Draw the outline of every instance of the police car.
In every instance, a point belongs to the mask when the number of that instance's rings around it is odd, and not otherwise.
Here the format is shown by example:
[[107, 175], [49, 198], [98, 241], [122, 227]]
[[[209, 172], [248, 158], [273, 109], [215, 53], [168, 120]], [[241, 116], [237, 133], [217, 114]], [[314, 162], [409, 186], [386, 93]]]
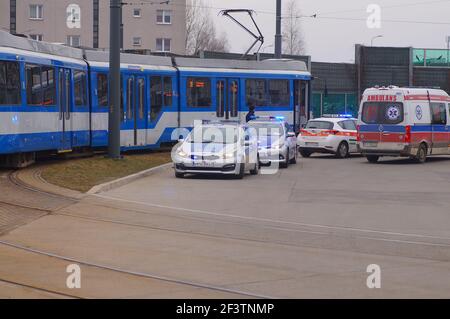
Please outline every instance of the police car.
[[186, 174], [211, 174], [234, 175], [241, 180], [244, 176], [245, 172], [249, 171], [253, 175], [257, 175], [259, 172], [257, 136], [252, 133], [246, 125], [241, 125], [237, 122], [227, 121], [203, 121], [201, 125], [196, 125], [184, 140], [180, 140], [178, 145], [172, 153], [172, 159], [174, 163], [175, 176], [180, 179]]
[[258, 148], [259, 160], [262, 165], [270, 165], [273, 163], [278, 163], [283, 168], [287, 168], [291, 164], [295, 164], [297, 161], [297, 146], [295, 133], [290, 130], [290, 125], [285, 121], [283, 117], [270, 116], [266, 117], [261, 116], [257, 116], [248, 122], [248, 126], [254, 130], [258, 137]]
[[338, 158], [344, 158], [348, 157], [350, 153], [357, 153], [357, 132], [356, 119], [351, 117], [351, 115], [323, 115], [323, 117], [314, 119], [309, 121], [304, 129], [302, 129], [297, 139], [297, 146], [298, 144], [300, 154], [304, 157], [308, 157], [315, 153], [325, 153], [334, 154]]

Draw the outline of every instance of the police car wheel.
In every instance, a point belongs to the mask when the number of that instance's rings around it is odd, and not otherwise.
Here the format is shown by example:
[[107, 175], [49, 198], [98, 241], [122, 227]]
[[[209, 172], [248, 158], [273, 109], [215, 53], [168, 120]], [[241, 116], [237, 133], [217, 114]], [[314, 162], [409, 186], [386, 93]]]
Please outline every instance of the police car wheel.
[[296, 164], [297, 162], [297, 156], [298, 152], [296, 152], [298, 151], [294, 152], [294, 156], [293, 157], [290, 161], [290, 164]]
[[289, 159], [289, 154], [290, 152], [288, 148], [286, 153], [284, 162], [280, 163], [280, 167], [283, 168], [288, 168], [290, 160]]
[[347, 143], [345, 142], [341, 142], [338, 147], [336, 154], [336, 157], [339, 158], [345, 158], [349, 156], [349, 148]]
[[427, 156], [427, 147], [426, 145], [422, 143], [419, 147], [417, 154], [415, 158], [416, 162], [421, 164], [426, 162]]
[[369, 155], [365, 158], [367, 158], [368, 162], [373, 163], [377, 163], [379, 159], [379, 156], [373, 155]]
[[243, 179], [243, 178], [245, 174], [245, 164], [243, 161], [240, 165], [239, 172], [236, 176], [237, 179]]
[[312, 153], [310, 151], [304, 150], [300, 150], [300, 154], [303, 156], [301, 157], [308, 158], [310, 157]]
[[184, 173], [175, 172], [175, 177], [178, 178], [184, 178]]

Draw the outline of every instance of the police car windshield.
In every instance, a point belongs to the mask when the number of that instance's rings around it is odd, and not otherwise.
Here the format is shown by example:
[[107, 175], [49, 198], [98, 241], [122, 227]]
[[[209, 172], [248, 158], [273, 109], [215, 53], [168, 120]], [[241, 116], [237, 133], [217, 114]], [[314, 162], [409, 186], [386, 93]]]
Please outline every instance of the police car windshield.
[[234, 127], [195, 127], [190, 134], [186, 140], [187, 143], [196, 143], [207, 144], [211, 143], [220, 144], [234, 144], [238, 142], [238, 129]]
[[256, 130], [256, 134], [259, 136], [279, 136], [283, 135], [283, 132], [281, 124], [273, 123], [251, 123], [250, 121], [249, 126], [252, 128]]
[[363, 104], [362, 115], [362, 121], [367, 124], [397, 124], [402, 122], [404, 117], [403, 103], [393, 102], [367, 102]]
[[309, 121], [307, 124], [306, 129], [318, 129], [329, 130], [333, 129], [334, 125], [332, 122], [322, 121]]

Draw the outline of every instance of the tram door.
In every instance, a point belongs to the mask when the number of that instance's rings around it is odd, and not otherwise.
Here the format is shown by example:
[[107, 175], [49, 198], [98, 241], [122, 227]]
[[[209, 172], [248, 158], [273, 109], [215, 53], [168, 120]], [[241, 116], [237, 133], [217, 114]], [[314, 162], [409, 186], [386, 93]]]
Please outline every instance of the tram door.
[[71, 71], [68, 69], [59, 69], [58, 78], [58, 99], [59, 119], [61, 136], [59, 150], [61, 152], [67, 151], [71, 151], [72, 147], [72, 101], [71, 78]]
[[226, 79], [222, 78], [217, 80], [216, 85], [216, 117], [223, 119], [238, 119], [239, 111], [239, 83], [238, 79]]
[[145, 77], [132, 75], [124, 76], [125, 98], [122, 118], [121, 131], [122, 129], [121, 138], [121, 145], [130, 147], [137, 146], [142, 146], [146, 144], [147, 132], [147, 98], [146, 81]]
[[307, 100], [307, 81], [295, 80], [294, 83], [294, 119], [293, 123], [295, 132], [299, 132], [303, 125], [305, 125], [308, 119]]

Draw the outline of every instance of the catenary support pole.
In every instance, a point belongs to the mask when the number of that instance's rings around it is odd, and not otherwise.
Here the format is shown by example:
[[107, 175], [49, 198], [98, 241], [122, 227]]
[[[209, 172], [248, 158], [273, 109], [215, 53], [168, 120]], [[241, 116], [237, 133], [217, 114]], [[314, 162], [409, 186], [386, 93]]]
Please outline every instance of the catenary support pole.
[[280, 59], [282, 58], [282, 45], [281, 24], [281, 0], [277, 0], [276, 7], [276, 24], [275, 45], [275, 58]]
[[120, 32], [120, 26], [121, 22], [120, 20], [122, 7], [121, 4], [121, 0], [110, 0], [110, 70], [109, 77], [110, 81], [109, 98], [110, 103], [109, 116], [109, 133], [108, 156], [111, 158], [117, 159], [121, 157], [120, 150]]

